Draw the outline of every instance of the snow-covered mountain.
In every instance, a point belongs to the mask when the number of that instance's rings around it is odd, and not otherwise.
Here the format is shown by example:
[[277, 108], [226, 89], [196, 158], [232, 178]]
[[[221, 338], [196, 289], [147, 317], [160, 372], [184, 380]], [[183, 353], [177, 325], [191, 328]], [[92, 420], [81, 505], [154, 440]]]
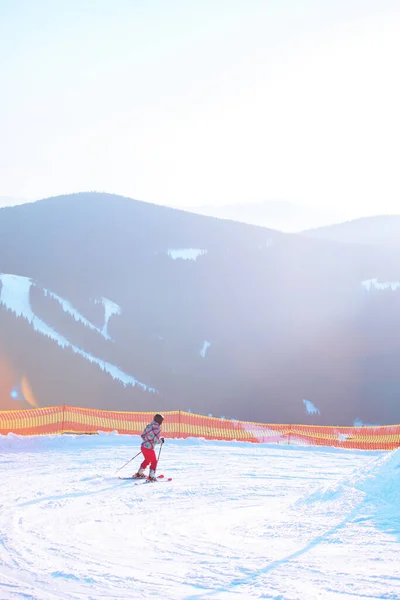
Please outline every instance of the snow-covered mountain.
[[[111, 195], [90, 193], [53, 198], [0, 211], [0, 407], [8, 409], [36, 405], [71, 404], [125, 410], [163, 410], [179, 408], [212, 415], [268, 422], [352, 425], [355, 420], [376, 424], [399, 422], [397, 366], [400, 354], [397, 332], [400, 321], [400, 276], [391, 252], [379, 248], [288, 234], [249, 225], [202, 216]], [[32, 393], [26, 396], [26, 381]]]

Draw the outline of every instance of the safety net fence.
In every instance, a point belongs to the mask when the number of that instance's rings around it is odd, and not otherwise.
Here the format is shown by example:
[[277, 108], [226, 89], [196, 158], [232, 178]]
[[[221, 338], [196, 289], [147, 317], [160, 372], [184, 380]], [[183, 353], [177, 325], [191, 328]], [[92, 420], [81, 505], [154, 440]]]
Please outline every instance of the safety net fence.
[[[194, 437], [212, 440], [238, 441], [260, 443], [297, 444], [340, 447], [354, 449], [379, 450], [391, 450], [400, 446], [400, 425], [343, 427], [339, 426], [319, 426], [303, 424], [267, 424], [206, 416], [180, 410], [164, 412], [163, 435], [167, 438], [183, 438]], [[98, 432], [117, 432], [121, 434], [138, 435], [153, 418], [155, 412], [123, 412], [74, 407], [64, 405], [26, 410], [0, 411], [0, 435], [14, 434], [21, 435], [68, 434], [94, 434]]]

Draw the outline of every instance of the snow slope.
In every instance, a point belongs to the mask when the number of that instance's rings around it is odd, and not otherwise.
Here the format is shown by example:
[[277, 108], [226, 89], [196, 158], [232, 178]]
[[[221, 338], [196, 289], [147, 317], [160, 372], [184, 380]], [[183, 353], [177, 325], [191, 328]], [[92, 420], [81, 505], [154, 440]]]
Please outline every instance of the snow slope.
[[[33, 283], [30, 278], [18, 275], [0, 273], [0, 281], [2, 285], [0, 293], [0, 304], [28, 321], [35, 331], [52, 339], [62, 348], [69, 348], [75, 353], [80, 355], [91, 362], [97, 364], [100, 368], [125, 385], [139, 386], [144, 390], [156, 394], [156, 390], [123, 371], [119, 367], [92, 355], [86, 352], [81, 348], [72, 343], [41, 319], [33, 312], [30, 301], [30, 289]], [[105, 323], [101, 330], [92, 324], [72, 306], [70, 302], [44, 288], [45, 295], [49, 295], [59, 303], [65, 312], [84, 325], [97, 332], [107, 340], [111, 339], [107, 332], [108, 321], [113, 314], [120, 314], [120, 306], [104, 297], [101, 301], [105, 309]]]
[[[266, 598], [285, 600], [400, 598], [400, 453], [367, 452], [291, 446], [181, 440], [166, 440], [158, 470], [174, 478], [171, 483], [141, 484], [119, 480], [114, 472], [138, 451], [139, 437], [101, 434], [97, 436], [73, 436], [22, 438], [12, 435], [0, 438], [0, 599], [5, 600], [78, 600], [164, 598], [172, 600]], [[138, 457], [118, 474], [130, 475], [139, 464]]]

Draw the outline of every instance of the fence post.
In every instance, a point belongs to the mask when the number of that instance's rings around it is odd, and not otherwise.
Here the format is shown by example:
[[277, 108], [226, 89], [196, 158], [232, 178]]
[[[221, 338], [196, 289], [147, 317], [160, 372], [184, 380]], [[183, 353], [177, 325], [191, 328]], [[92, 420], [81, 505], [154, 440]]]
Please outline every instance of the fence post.
[[63, 404], [62, 407], [62, 421], [61, 434], [65, 433], [64, 432], [65, 416], [65, 404]]

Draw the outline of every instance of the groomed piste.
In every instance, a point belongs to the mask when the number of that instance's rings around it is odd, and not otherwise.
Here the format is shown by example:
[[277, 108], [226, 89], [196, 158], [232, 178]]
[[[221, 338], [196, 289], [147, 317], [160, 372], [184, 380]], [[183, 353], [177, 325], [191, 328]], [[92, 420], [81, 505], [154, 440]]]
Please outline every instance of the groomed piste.
[[118, 475], [128, 476], [138, 468], [139, 456], [116, 475], [116, 470], [139, 451], [140, 437], [101, 432], [94, 436], [64, 435], [22, 436], [11, 434], [0, 436], [0, 599], [5, 600], [81, 600], [149, 598], [186, 599], [213, 599], [266, 598], [285, 600], [400, 598], [400, 577], [398, 573], [400, 554], [400, 451], [372, 451], [292, 445], [177, 439], [167, 439], [161, 454], [158, 472], [173, 478], [169, 484], [140, 485], [118, 479]]

